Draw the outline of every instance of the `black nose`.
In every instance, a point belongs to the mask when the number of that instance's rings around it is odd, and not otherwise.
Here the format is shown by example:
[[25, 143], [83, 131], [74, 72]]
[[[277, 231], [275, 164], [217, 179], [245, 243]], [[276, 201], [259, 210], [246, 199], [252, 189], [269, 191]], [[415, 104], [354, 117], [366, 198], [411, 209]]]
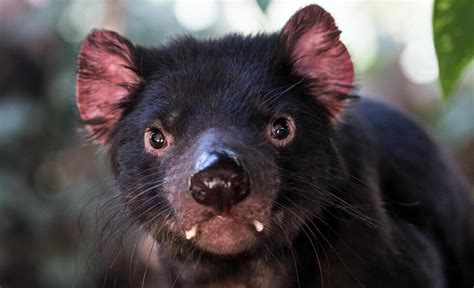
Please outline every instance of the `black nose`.
[[231, 153], [219, 151], [219, 152], [206, 153], [202, 155], [197, 165], [197, 172], [190, 178], [190, 190], [193, 197], [200, 204], [211, 207], [219, 211], [228, 211], [231, 207], [244, 199], [250, 193], [250, 186], [248, 174], [237, 158]]

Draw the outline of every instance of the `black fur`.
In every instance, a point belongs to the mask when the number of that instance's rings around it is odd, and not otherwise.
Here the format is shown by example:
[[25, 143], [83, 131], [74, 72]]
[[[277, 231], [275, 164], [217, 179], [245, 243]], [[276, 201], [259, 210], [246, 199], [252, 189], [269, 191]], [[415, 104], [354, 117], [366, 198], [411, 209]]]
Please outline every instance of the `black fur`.
[[[474, 220], [467, 185], [443, 151], [408, 117], [383, 104], [367, 100], [351, 100], [337, 120], [332, 119], [327, 108], [308, 93], [304, 80], [291, 74], [289, 60], [279, 46], [279, 34], [250, 36], [230, 35], [219, 39], [199, 40], [192, 37], [182, 37], [156, 48], [135, 47], [134, 57], [143, 84], [131, 94], [121, 108], [124, 112], [119, 122], [115, 124], [110, 139], [110, 156], [117, 187], [130, 210], [130, 216], [147, 228], [160, 245], [160, 254], [181, 287], [199, 287], [208, 285], [214, 287], [281, 287], [471, 287], [474, 283]], [[241, 156], [247, 167], [254, 187], [261, 185], [261, 193], [271, 206], [271, 215], [264, 231], [251, 246], [238, 253], [221, 255], [206, 250], [185, 239], [175, 219], [179, 209], [169, 197], [189, 197], [186, 184], [194, 161], [193, 155], [206, 131], [212, 131], [223, 145], [231, 147]], [[293, 117], [296, 128], [295, 138], [286, 147], [276, 147], [269, 142], [265, 132], [273, 117], [282, 113]], [[145, 152], [143, 133], [157, 120], [173, 138], [169, 151], [158, 157]]]

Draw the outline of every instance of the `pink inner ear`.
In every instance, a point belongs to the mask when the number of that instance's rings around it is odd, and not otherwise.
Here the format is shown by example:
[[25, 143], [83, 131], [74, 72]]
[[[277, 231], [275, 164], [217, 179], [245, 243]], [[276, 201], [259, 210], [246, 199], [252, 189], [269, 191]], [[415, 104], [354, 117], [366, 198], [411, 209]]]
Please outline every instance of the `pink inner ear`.
[[339, 39], [340, 32], [336, 26], [331, 15], [317, 5], [312, 5], [304, 8], [295, 14], [288, 22], [285, 26], [282, 32], [286, 39], [286, 46], [290, 53], [290, 57], [292, 61], [292, 70], [294, 74], [309, 79], [309, 92], [329, 109], [332, 117], [336, 117], [343, 107], [344, 101], [341, 96], [349, 93], [352, 87], [354, 76], [354, 68], [349, 54], [345, 46]]
[[123, 110], [117, 107], [132, 91], [141, 81], [140, 77], [134, 72], [135, 66], [133, 59], [133, 46], [125, 39], [113, 32], [107, 31], [96, 31], [90, 34], [82, 46], [79, 54], [77, 75], [76, 94], [76, 100], [81, 117], [88, 125], [93, 134], [95, 139], [100, 142], [107, 141], [108, 134], [114, 125], [120, 118]]

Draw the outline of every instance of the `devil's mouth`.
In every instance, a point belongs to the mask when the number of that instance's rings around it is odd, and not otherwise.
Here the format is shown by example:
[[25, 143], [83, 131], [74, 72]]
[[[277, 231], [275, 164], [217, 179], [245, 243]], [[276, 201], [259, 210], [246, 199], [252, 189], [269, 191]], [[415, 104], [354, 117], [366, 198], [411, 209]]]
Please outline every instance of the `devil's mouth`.
[[217, 216], [204, 220], [191, 226], [191, 228], [183, 231], [185, 238], [189, 241], [191, 241], [201, 248], [208, 251], [219, 254], [233, 254], [241, 252], [248, 249], [256, 243], [259, 234], [264, 232], [265, 226], [261, 220], [219, 215]]
[[[218, 222], [219, 221], [225, 221], [230, 217], [227, 217], [219, 215], [219, 216], [214, 217], [218, 220], [210, 219], [212, 220], [206, 220], [199, 223], [194, 224], [189, 230], [185, 230], [185, 236], [187, 240], [189, 240], [193, 238], [198, 234], [199, 226], [206, 223], [207, 222], [214, 221]], [[264, 228], [264, 224], [258, 220], [254, 219], [255, 220], [250, 220], [244, 221], [247, 223], [244, 223], [240, 220], [231, 219], [231, 221], [240, 223], [240, 224], [249, 226], [253, 226], [253, 230], [254, 228], [256, 232], [262, 232]]]

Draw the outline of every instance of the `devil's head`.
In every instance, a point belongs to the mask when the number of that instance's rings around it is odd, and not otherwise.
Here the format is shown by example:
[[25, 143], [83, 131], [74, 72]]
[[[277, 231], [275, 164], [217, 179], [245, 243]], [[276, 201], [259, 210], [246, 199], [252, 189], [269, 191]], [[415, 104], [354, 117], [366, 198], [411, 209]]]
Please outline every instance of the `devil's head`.
[[230, 35], [218, 39], [200, 40], [190, 37], [182, 37], [156, 48], [135, 46], [116, 33], [103, 30], [93, 31], [84, 42], [79, 53], [76, 96], [80, 115], [95, 141], [103, 143], [109, 150], [118, 193], [122, 195], [131, 217], [147, 228], [167, 253], [184, 254], [197, 250], [203, 253], [223, 257], [264, 252], [266, 248], [283, 246], [292, 241], [308, 221], [317, 216], [331, 200], [325, 193], [329, 188], [332, 169], [337, 167], [337, 153], [331, 141], [333, 129], [350, 91], [353, 79], [353, 67], [348, 52], [339, 39], [339, 32], [332, 17], [318, 6], [308, 6], [295, 14], [278, 34], [252, 36]]

